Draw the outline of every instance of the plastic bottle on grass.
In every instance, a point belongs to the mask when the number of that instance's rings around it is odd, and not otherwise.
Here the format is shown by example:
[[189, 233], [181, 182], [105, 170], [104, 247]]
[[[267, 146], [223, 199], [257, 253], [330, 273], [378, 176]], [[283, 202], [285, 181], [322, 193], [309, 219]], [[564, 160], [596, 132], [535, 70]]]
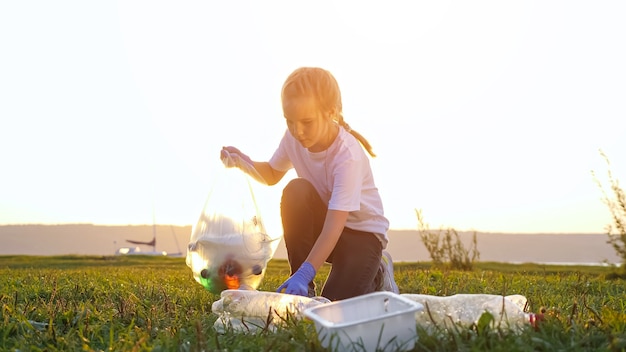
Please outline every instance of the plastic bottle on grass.
[[213, 328], [218, 332], [222, 333], [229, 329], [240, 332], [253, 332], [259, 329], [266, 329], [273, 330], [279, 324], [290, 318], [299, 319], [303, 317], [302, 312], [307, 308], [331, 302], [323, 297], [316, 297], [312, 298], [294, 295], [273, 292], [236, 290], [223, 290], [220, 295], [220, 299], [212, 303], [212, 312], [218, 316]]
[[424, 309], [415, 314], [417, 324], [428, 329], [437, 327], [442, 328], [450, 328], [454, 325], [468, 327], [474, 324], [478, 325], [480, 317], [486, 312], [490, 313], [494, 319], [490, 322], [491, 326], [519, 331], [527, 326], [537, 327], [538, 322], [543, 317], [525, 311], [527, 300], [523, 295], [511, 295], [507, 296], [484, 294], [458, 294], [450, 296], [437, 296], [417, 294], [401, 294], [405, 297], [420, 303], [424, 305]]

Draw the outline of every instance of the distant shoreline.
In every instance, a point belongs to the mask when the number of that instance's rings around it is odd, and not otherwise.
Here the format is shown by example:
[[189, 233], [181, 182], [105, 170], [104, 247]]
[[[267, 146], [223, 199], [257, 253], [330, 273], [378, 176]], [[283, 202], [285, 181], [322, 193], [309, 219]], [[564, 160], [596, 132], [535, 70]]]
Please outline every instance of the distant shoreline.
[[[185, 255], [191, 232], [192, 226], [160, 225], [112, 225], [74, 224], [42, 225], [36, 224], [0, 225], [0, 255], [113, 255], [118, 248], [134, 246], [125, 240], [151, 241], [154, 229], [157, 237], [156, 250], [171, 253], [181, 252]], [[606, 262], [611, 263], [620, 263], [621, 259], [607, 242], [607, 234], [564, 233], [504, 233], [476, 232], [480, 261], [489, 262], [557, 264], [564, 265], [602, 265]], [[388, 234], [391, 239], [387, 249], [392, 255], [395, 262], [411, 262], [430, 261], [429, 255], [421, 241], [417, 230], [390, 230]], [[474, 231], [458, 232], [463, 243], [469, 245]], [[282, 240], [273, 258], [286, 259], [286, 252]], [[146, 250], [152, 250], [152, 247], [141, 246]]]

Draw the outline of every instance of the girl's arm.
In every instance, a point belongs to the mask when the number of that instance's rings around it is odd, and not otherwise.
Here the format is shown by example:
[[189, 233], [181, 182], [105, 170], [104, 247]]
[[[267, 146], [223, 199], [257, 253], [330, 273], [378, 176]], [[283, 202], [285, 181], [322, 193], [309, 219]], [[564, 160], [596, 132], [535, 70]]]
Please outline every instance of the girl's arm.
[[345, 226], [348, 216], [348, 211], [328, 210], [323, 228], [316, 242], [310, 252], [306, 260], [313, 266], [316, 271], [322, 266], [333, 250]]
[[289, 277], [282, 285], [278, 287], [277, 292], [307, 296], [309, 289], [308, 285], [314, 278], [316, 273], [328, 257], [334, 248], [344, 228], [348, 215], [348, 211], [328, 210], [324, 225], [319, 237], [310, 252], [307, 258], [298, 269], [298, 270]]
[[268, 162], [256, 162], [251, 160], [249, 156], [240, 151], [238, 148], [231, 146], [224, 146], [220, 152], [220, 158], [226, 167], [237, 167], [258, 181], [269, 185], [273, 185], [277, 183], [282, 179], [286, 172], [276, 170], [271, 167]]
[[269, 164], [269, 162], [259, 162], [253, 161], [252, 163], [254, 168], [265, 181], [267, 185], [274, 185], [280, 181], [286, 173], [286, 172], [279, 171], [272, 168]]

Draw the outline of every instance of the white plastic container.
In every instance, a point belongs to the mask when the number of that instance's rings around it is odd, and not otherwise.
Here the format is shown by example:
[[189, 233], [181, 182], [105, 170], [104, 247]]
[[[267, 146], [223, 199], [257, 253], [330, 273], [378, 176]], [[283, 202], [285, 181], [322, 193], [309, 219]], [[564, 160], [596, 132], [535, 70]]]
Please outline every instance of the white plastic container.
[[413, 348], [417, 339], [415, 313], [423, 309], [423, 305], [394, 293], [382, 291], [320, 305], [303, 310], [304, 315], [313, 320], [322, 346], [337, 351], [367, 351], [382, 350], [386, 351], [409, 350]]

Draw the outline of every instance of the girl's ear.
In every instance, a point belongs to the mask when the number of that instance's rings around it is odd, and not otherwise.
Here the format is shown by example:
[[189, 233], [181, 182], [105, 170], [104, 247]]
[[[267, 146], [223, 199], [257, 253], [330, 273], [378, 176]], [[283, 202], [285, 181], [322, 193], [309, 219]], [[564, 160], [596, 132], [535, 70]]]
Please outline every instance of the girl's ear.
[[337, 109], [335, 108], [333, 108], [329, 111], [328, 116], [330, 120], [338, 121], [337, 113]]

